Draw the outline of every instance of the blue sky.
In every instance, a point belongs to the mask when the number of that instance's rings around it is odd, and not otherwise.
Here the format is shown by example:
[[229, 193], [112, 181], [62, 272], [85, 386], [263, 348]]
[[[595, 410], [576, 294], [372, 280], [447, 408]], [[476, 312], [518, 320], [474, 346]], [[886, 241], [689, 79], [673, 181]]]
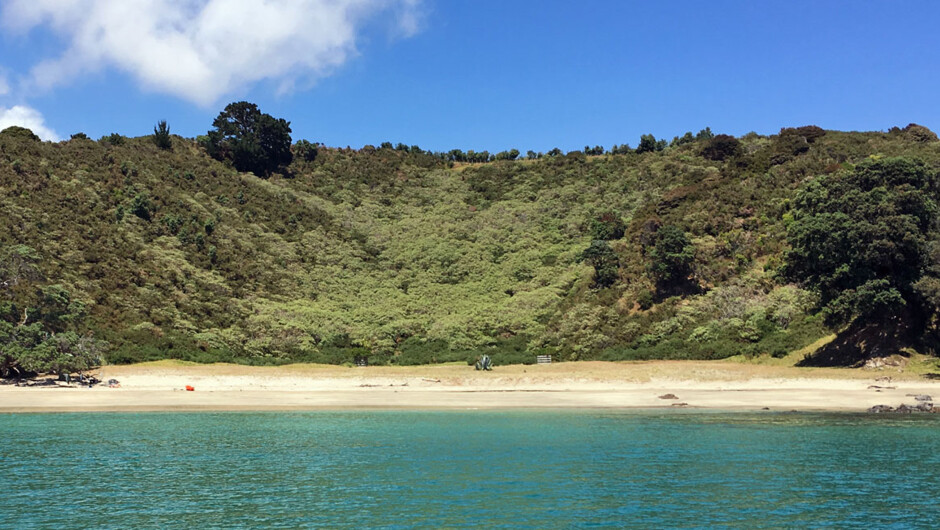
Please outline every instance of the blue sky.
[[95, 138], [115, 131], [132, 136], [149, 134], [157, 120], [167, 119], [173, 132], [186, 136], [204, 134], [226, 103], [244, 99], [257, 103], [264, 112], [292, 121], [293, 137], [338, 146], [402, 142], [432, 150], [575, 149], [588, 145], [636, 144], [642, 133], [668, 138], [709, 126], [716, 132], [774, 134], [780, 127], [812, 124], [839, 130], [883, 130], [913, 122], [940, 129], [940, 86], [940, 1], [676, 1], [672, 2], [452, 0], [283, 0], [286, 11], [266, 8], [262, 0], [167, 0], [156, 10], [143, 1], [75, 0], [75, 9], [62, 9], [63, 0], [5, 0], [0, 16], [0, 125], [16, 120], [48, 129], [45, 135], [63, 138], [80, 130]]

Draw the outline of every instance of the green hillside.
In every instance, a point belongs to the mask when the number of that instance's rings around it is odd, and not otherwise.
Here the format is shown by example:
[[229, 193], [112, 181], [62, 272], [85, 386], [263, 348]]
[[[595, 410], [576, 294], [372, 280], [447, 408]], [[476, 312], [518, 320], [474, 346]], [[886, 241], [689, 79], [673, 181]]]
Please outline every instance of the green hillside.
[[940, 160], [940, 143], [930, 130], [914, 126], [888, 132], [850, 133], [799, 127], [768, 137], [751, 134], [738, 138], [687, 135], [670, 143], [642, 140], [638, 151], [621, 147], [523, 159], [469, 163], [403, 146], [351, 150], [297, 143], [291, 165], [267, 179], [239, 171], [208, 156], [199, 142], [174, 136], [169, 150], [159, 149], [151, 137], [42, 142], [15, 128], [0, 133], [0, 256], [0, 279], [7, 282], [0, 297], [0, 348], [30, 349], [15, 329], [39, 322], [36, 332], [107, 341], [106, 361], [116, 363], [168, 358], [267, 364], [299, 361], [343, 363], [365, 354], [371, 363], [411, 364], [468, 360], [485, 351], [498, 363], [533, 361], [536, 353], [551, 353], [559, 360], [678, 358], [714, 359], [735, 355], [785, 355], [840, 329], [818, 310], [824, 291], [800, 287], [786, 270], [789, 226], [801, 217], [794, 210], [798, 194], [819, 179], [851, 174], [869, 162], [900, 157], [924, 162], [933, 179]]

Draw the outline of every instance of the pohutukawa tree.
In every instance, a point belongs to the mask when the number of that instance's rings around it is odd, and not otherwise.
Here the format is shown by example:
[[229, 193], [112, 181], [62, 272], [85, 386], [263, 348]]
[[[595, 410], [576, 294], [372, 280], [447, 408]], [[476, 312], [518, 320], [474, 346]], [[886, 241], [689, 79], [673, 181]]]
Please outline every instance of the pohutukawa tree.
[[863, 162], [853, 170], [821, 177], [807, 184], [796, 198], [793, 220], [788, 229], [788, 239], [792, 248], [786, 255], [784, 274], [790, 280], [799, 282], [818, 293], [821, 307], [828, 324], [837, 329], [851, 323], [854, 329], [879, 328], [895, 335], [899, 324], [907, 335], [922, 333], [937, 313], [939, 297], [932, 297], [931, 292], [939, 293], [936, 260], [931, 257], [931, 242], [937, 239], [938, 201], [937, 173], [922, 162], [903, 158], [887, 158]]

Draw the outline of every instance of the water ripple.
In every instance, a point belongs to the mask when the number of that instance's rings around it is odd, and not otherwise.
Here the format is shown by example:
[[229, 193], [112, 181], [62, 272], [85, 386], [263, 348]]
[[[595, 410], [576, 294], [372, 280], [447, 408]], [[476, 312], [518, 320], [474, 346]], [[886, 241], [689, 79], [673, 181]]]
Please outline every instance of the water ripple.
[[490, 527], [494, 528], [649, 527], [938, 527], [940, 508], [932, 499], [939, 486], [940, 457], [936, 451], [940, 417], [881, 417], [853, 414], [765, 414], [540, 412], [358, 412], [275, 413], [26, 414], [0, 416], [0, 527], [51, 527], [150, 528], [187, 525], [209, 528], [256, 527]]

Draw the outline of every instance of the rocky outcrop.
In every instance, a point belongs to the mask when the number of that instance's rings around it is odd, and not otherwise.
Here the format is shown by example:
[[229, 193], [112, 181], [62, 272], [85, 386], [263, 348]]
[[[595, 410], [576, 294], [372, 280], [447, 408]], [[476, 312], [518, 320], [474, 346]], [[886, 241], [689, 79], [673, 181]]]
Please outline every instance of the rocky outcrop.
[[915, 405], [902, 404], [895, 408], [888, 405], [876, 405], [868, 409], [868, 413], [894, 413], [898, 414], [919, 413], [940, 413], [940, 408], [935, 408], [932, 402], [923, 402], [923, 401]]

